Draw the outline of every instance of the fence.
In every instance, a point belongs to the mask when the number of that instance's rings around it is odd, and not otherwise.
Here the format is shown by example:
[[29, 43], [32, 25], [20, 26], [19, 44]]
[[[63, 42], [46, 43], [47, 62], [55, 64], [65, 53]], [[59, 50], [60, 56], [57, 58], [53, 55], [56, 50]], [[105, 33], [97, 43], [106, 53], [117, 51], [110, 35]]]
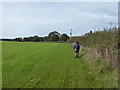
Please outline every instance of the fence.
[[96, 59], [99, 58], [103, 58], [104, 61], [105, 59], [106, 65], [109, 65], [107, 66], [111, 67], [118, 70], [118, 53], [117, 49], [116, 52], [112, 52], [112, 48], [111, 50], [107, 48], [106, 49], [101, 51], [95, 48], [91, 47], [92, 48], [88, 47], [81, 47], [87, 49], [87, 52], [88, 50], [91, 57], [95, 57]]

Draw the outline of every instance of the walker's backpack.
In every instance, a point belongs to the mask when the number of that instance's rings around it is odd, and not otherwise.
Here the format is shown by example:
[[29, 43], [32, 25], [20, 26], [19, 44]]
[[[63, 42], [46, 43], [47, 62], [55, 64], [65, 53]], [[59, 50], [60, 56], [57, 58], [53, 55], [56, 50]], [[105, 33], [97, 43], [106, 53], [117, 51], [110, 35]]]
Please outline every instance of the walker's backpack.
[[79, 49], [80, 47], [78, 43], [76, 46], [76, 49]]

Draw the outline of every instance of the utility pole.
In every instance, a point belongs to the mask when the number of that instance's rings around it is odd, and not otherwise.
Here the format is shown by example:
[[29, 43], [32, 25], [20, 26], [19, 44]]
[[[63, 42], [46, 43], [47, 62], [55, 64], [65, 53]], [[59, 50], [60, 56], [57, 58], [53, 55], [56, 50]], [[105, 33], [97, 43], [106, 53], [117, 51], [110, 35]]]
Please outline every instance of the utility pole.
[[110, 29], [108, 30], [112, 30], [112, 22], [110, 22], [109, 25], [110, 25]]
[[94, 32], [96, 32], [96, 29], [94, 27]]
[[70, 31], [70, 37], [72, 37], [72, 28]]

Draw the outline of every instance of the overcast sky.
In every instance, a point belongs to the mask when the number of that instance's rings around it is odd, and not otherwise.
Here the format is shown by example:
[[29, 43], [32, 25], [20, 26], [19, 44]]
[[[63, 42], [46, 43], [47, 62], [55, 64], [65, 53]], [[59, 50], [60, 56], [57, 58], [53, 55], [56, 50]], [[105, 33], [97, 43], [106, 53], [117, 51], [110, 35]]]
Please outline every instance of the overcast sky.
[[84, 34], [90, 31], [90, 30], [94, 30], [94, 28], [98, 29], [99, 28], [101, 29], [109, 26], [109, 22], [112, 22], [113, 25], [117, 25], [118, 21], [118, 3], [116, 2], [104, 2], [102, 3], [98, 2], [94, 3], [94, 2], [89, 3], [85, 2], [86, 3], [78, 2], [80, 3], [74, 2], [43, 2], [28, 2], [22, 2], [16, 3], [10, 2], [8, 3], [2, 3], [2, 6], [1, 8], [0, 6], [0, 11], [2, 7], [2, 36], [2, 38], [10, 38], [21, 37], [38, 35], [39, 36], [47, 36], [49, 32], [53, 31], [57, 31], [61, 33], [65, 33], [69, 35], [71, 28], [73, 31], [73, 36], [79, 36]]

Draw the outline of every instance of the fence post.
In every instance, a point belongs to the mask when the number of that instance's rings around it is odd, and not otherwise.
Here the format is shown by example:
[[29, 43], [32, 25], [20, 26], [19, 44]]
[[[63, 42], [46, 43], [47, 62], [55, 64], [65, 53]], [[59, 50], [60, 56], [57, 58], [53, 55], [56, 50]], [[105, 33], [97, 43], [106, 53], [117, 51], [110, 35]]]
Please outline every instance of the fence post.
[[108, 58], [108, 48], [106, 48], [106, 61]]
[[98, 58], [98, 50], [96, 48], [96, 58]]

